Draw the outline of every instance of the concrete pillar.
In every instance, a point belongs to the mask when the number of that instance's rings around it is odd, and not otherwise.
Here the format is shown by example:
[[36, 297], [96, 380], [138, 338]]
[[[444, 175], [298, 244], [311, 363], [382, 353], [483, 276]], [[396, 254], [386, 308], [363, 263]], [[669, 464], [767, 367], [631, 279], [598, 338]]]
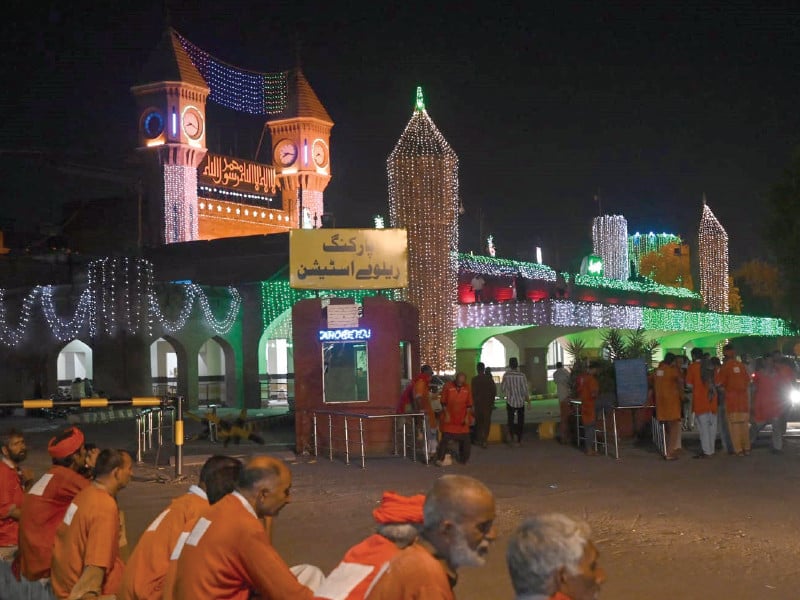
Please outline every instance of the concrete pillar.
[[243, 407], [248, 408], [261, 408], [261, 391], [259, 377], [259, 362], [258, 355], [260, 338], [264, 330], [261, 311], [261, 284], [254, 284], [238, 287], [243, 299], [241, 321], [242, 325], [241, 346], [241, 384]]
[[525, 348], [523, 352], [523, 357], [524, 361], [520, 368], [527, 376], [531, 393], [536, 394], [544, 394], [547, 390], [547, 347], [541, 347], [537, 348]]
[[[190, 343], [185, 344], [187, 358], [183, 372], [179, 365], [179, 381], [183, 385], [179, 385], [178, 394], [184, 396], [186, 402], [185, 407], [191, 410], [197, 409], [199, 402], [199, 383], [198, 352], [201, 344]], [[185, 389], [185, 393], [181, 393], [181, 388]]]
[[109, 398], [119, 397], [124, 398], [135, 396], [148, 396], [152, 394], [152, 385], [150, 369], [150, 351], [148, 342], [141, 336], [135, 336], [123, 331], [112, 337], [101, 336], [94, 340], [93, 359], [94, 388]]
[[479, 361], [480, 349], [456, 349], [456, 371], [463, 371], [467, 377], [467, 382], [471, 381], [472, 377], [476, 374], [476, 365]]

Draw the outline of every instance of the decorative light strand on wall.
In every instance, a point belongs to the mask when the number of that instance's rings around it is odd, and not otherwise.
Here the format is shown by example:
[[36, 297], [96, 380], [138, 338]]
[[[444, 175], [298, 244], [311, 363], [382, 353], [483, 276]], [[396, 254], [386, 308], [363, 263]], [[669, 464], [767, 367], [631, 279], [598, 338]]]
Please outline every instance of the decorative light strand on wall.
[[233, 110], [258, 115], [271, 115], [280, 113], [286, 108], [288, 93], [288, 72], [256, 72], [238, 68], [218, 59], [175, 32], [182, 46], [210, 89], [209, 100]]
[[[673, 287], [660, 284], [648, 278], [641, 277], [636, 281], [624, 281], [587, 275], [575, 274], [572, 275], [574, 283], [582, 287], [604, 289], [609, 289], [619, 291], [635, 292], [690, 299], [699, 299], [700, 295], [693, 291], [687, 288]], [[569, 280], [570, 274], [563, 273], [565, 279]]]
[[438, 372], [451, 371], [455, 368], [455, 327], [453, 306], [456, 302], [458, 226], [458, 157], [430, 118], [424, 106], [421, 88], [418, 88], [416, 106], [411, 118], [387, 160], [388, 188], [391, 227], [406, 228], [408, 237], [409, 277], [408, 298], [419, 310], [421, 360]]
[[207, 326], [218, 335], [225, 335], [231, 330], [237, 319], [241, 306], [241, 295], [235, 287], [227, 287], [230, 297], [230, 305], [223, 319], [217, 319], [211, 310], [207, 296], [203, 289], [197, 284], [184, 284], [184, 299], [176, 319], [171, 321], [163, 315], [154, 291], [150, 293], [149, 309], [152, 316], [164, 330], [169, 333], [181, 330], [185, 327], [196, 301], [199, 303]]
[[628, 243], [627, 222], [623, 215], [605, 215], [594, 218], [592, 228], [593, 252], [603, 258], [604, 274], [606, 278], [627, 281], [629, 277]]
[[165, 164], [163, 168], [164, 172], [164, 240], [166, 244], [197, 240], [199, 236], [198, 230], [197, 199], [197, 168], [190, 166]]
[[494, 258], [486, 256], [460, 253], [457, 256], [460, 272], [473, 273], [496, 277], [521, 275], [528, 279], [549, 281], [554, 282], [556, 278], [556, 272], [548, 266], [536, 263], [500, 258]]
[[724, 228], [717, 219], [706, 202], [705, 196], [703, 196], [703, 209], [699, 227], [699, 244], [700, 282], [701, 294], [706, 305], [711, 311], [725, 313], [729, 312], [729, 269], [728, 236]]
[[679, 235], [664, 233], [658, 233], [650, 232], [646, 234], [636, 233], [628, 237], [628, 252], [629, 258], [635, 265], [637, 272], [640, 270], [641, 259], [643, 255], [653, 252], [657, 252], [659, 249], [668, 244], [676, 244], [680, 245], [683, 243]]

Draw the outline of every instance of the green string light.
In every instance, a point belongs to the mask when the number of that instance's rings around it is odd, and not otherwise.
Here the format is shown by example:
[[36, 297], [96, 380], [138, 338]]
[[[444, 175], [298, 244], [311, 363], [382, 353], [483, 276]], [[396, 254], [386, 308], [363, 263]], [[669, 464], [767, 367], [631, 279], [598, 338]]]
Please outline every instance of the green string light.
[[422, 87], [418, 85], [416, 93], [416, 97], [415, 110], [418, 111], [425, 111], [425, 105], [423, 96]]

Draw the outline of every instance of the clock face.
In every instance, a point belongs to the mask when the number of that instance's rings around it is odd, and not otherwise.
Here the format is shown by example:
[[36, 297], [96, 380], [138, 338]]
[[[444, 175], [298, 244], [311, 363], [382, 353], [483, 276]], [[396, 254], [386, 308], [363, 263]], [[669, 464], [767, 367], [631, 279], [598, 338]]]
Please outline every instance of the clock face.
[[276, 163], [284, 167], [287, 167], [293, 164], [296, 160], [298, 156], [298, 149], [296, 145], [289, 140], [282, 140], [275, 146], [274, 156]]
[[327, 166], [329, 154], [327, 146], [323, 140], [318, 139], [314, 141], [312, 148], [312, 155], [315, 165], [319, 167], [323, 167]]
[[201, 113], [195, 107], [187, 107], [183, 113], [183, 128], [186, 135], [191, 139], [196, 140], [202, 137], [203, 133], [203, 118]]
[[142, 129], [145, 136], [151, 139], [158, 137], [163, 132], [164, 126], [164, 120], [161, 114], [156, 111], [151, 111], [146, 113], [142, 121]]

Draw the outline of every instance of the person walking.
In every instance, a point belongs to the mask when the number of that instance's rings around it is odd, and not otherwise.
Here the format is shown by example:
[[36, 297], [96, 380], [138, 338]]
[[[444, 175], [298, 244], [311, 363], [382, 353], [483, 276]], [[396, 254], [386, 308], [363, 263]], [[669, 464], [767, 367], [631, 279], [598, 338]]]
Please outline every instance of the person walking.
[[[509, 369], [505, 373], [501, 382], [502, 394], [506, 401], [509, 444], [520, 446], [524, 427], [524, 414], [525, 404], [530, 403], [528, 383], [525, 374], [520, 372], [517, 358], [513, 357], [509, 359]], [[516, 442], [513, 441], [516, 436]]]
[[686, 384], [691, 390], [692, 407], [700, 437], [701, 449], [695, 458], [704, 458], [713, 456], [717, 429], [717, 396], [714, 384], [714, 367], [707, 361], [703, 360], [703, 353], [701, 349], [695, 347], [691, 352], [693, 363], [687, 368]]
[[480, 361], [477, 365], [477, 375], [471, 380], [471, 389], [474, 406], [475, 418], [475, 443], [486, 449], [488, 444], [488, 437], [490, 429], [492, 412], [497, 391], [497, 387], [491, 374], [487, 374], [485, 364]]
[[437, 451], [435, 465], [443, 466], [443, 462], [450, 440], [458, 443], [459, 450], [457, 459], [459, 463], [466, 464], [469, 460], [471, 449], [471, 443], [469, 435], [470, 424], [474, 420], [472, 395], [470, 389], [466, 384], [466, 374], [458, 371], [454, 381], [446, 383], [441, 393], [441, 402], [443, 410], [441, 426], [442, 437]]
[[569, 371], [564, 367], [562, 362], [556, 362], [556, 369], [553, 374], [553, 380], [556, 385], [557, 398], [559, 402], [560, 418], [559, 430], [560, 434], [560, 444], [570, 444], [572, 441], [572, 412], [570, 402], [570, 382], [571, 376]]
[[772, 453], [781, 453], [783, 442], [781, 425], [780, 421], [785, 411], [780, 379], [772, 356], [770, 355], [756, 360], [755, 369], [752, 380], [753, 386], [753, 422], [750, 427], [750, 439], [751, 447], [756, 441], [759, 433], [767, 424], [771, 425], [772, 433]]

